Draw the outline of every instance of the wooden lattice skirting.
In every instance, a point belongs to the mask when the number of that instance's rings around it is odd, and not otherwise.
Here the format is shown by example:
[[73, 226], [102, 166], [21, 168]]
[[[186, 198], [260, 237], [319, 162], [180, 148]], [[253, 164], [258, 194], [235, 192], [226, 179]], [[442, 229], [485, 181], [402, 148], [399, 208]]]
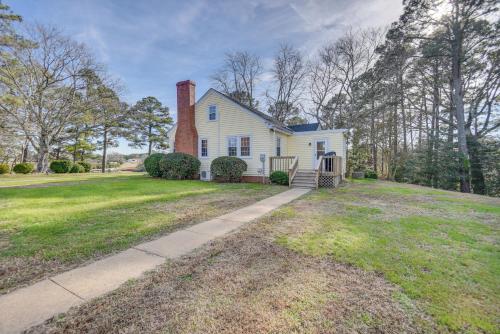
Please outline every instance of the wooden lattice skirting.
[[319, 175], [319, 187], [322, 187], [333, 188], [338, 186], [341, 180], [341, 177], [339, 176], [327, 175]]

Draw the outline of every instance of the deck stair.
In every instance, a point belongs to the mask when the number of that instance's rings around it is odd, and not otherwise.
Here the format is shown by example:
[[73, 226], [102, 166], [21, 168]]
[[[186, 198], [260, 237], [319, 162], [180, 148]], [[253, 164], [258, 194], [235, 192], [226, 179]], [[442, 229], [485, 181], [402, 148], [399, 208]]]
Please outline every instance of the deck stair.
[[314, 170], [310, 169], [311, 170], [303, 169], [298, 169], [292, 181], [292, 187], [303, 188], [316, 188], [316, 180], [315, 178], [316, 174]]

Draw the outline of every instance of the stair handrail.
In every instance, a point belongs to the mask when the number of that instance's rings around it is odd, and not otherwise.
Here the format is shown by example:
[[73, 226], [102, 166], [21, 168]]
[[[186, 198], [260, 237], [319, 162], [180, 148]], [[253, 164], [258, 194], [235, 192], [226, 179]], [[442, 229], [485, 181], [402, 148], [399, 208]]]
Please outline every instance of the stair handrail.
[[322, 168], [323, 158], [322, 154], [318, 160], [317, 160], [315, 168], [315, 181], [316, 189], [318, 189], [319, 185], [319, 175]]
[[292, 182], [298, 169], [298, 156], [295, 156], [295, 157], [292, 163], [289, 168], [288, 172], [289, 180], [289, 187], [291, 187]]

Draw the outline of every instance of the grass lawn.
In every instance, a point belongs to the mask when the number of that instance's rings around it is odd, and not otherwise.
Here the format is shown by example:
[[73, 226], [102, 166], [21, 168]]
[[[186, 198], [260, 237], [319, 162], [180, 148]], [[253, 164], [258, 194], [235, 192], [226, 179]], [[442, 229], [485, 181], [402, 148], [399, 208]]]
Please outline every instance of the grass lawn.
[[76, 184], [80, 182], [91, 181], [93, 180], [98, 181], [104, 178], [115, 178], [118, 176], [124, 176], [139, 175], [135, 172], [120, 172], [118, 173], [105, 173], [107, 174], [95, 173], [69, 174], [42, 174], [20, 175], [12, 174], [0, 175], [0, 188], [11, 187], [42, 187], [56, 185], [60, 183], [66, 183], [70, 182]]
[[498, 332], [500, 304], [500, 259], [499, 255], [500, 201], [492, 198], [448, 192], [421, 187], [384, 182], [363, 180], [333, 192], [325, 190], [312, 195], [307, 199], [315, 207], [305, 210], [298, 204], [284, 209], [276, 214], [292, 220], [304, 220], [307, 226], [305, 230], [284, 233], [276, 239], [283, 246], [311, 256], [326, 256], [341, 262], [351, 264], [368, 271], [380, 272], [391, 282], [403, 288], [395, 297], [403, 302], [408, 299], [418, 301], [426, 312], [436, 320], [441, 329], [463, 332]]
[[180, 227], [214, 217], [277, 193], [287, 188], [252, 184], [220, 184], [195, 181], [170, 181], [151, 178], [138, 173], [108, 174], [29, 176], [21, 176], [2, 178], [0, 184], [21, 185], [24, 187], [0, 188], [0, 293], [13, 288], [106, 254], [129, 247], [143, 240]]
[[179, 260], [171, 261], [137, 281], [132, 281], [110, 294], [71, 310], [63, 316], [32, 329], [32, 332], [116, 332], [229, 333], [450, 333], [498, 333], [500, 313], [500, 268], [499, 245], [500, 199], [441, 191], [422, 187], [377, 181], [357, 181], [339, 189], [315, 191], [248, 226], [241, 231], [202, 248]]

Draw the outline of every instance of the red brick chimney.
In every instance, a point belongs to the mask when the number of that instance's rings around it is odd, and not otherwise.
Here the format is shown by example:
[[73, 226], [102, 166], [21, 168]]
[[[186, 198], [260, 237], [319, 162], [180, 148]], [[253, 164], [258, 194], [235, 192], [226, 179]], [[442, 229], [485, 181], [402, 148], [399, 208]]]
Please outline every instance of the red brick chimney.
[[198, 136], [195, 124], [195, 83], [190, 80], [177, 82], [177, 126], [175, 138], [175, 152], [187, 153], [196, 157], [198, 156]]

